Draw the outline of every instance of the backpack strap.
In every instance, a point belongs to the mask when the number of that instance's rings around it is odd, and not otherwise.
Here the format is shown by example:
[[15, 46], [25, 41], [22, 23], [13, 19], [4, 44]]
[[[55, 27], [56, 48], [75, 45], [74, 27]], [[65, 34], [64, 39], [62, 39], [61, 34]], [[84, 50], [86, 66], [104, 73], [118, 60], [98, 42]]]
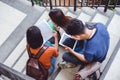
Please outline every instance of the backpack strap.
[[29, 57], [30, 58], [34, 58], [39, 59], [39, 57], [43, 54], [41, 53], [45, 53], [43, 52], [50, 46], [44, 45], [43, 46], [38, 52], [36, 55], [32, 55], [30, 49], [29, 45], [27, 45], [27, 50]]
[[35, 56], [36, 59], [39, 59], [42, 54], [43, 52], [44, 54], [44, 51], [50, 46], [44, 45], [43, 46], [38, 52]]

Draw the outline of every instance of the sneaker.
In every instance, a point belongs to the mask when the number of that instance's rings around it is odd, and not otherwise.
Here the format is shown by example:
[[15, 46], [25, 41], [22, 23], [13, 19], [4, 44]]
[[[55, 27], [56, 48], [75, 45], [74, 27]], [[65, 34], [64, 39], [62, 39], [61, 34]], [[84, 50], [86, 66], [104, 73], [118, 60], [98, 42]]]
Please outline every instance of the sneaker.
[[63, 63], [58, 63], [58, 67], [60, 67], [62, 69], [69, 68], [73, 68], [77, 66], [77, 65], [71, 63], [61, 62]]

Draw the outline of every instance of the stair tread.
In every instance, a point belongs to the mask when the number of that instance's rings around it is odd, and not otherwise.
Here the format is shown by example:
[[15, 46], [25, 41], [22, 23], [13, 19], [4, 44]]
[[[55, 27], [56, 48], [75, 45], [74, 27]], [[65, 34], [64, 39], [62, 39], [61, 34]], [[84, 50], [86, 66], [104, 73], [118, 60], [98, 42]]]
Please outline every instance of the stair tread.
[[107, 16], [110, 17], [113, 15], [114, 11], [109, 9], [107, 9], [107, 12], [104, 12], [104, 7], [99, 7], [96, 9], [102, 13], [102, 14]]
[[91, 16], [88, 15], [83, 12], [82, 11], [80, 15], [79, 15], [77, 19], [82, 20], [83, 23], [88, 22], [90, 20]]
[[17, 46], [14, 50], [4, 62], [3, 64], [8, 65], [6, 66], [12, 67], [13, 65], [20, 56], [25, 49], [26, 45], [26, 40], [25, 36], [22, 40]]
[[100, 22], [104, 24], [105, 26], [108, 20], [108, 17], [105, 16], [99, 13], [97, 13], [93, 19], [92, 22]]
[[29, 57], [28, 58], [28, 54], [26, 50], [21, 57], [13, 67], [13, 69], [18, 70], [16, 71], [22, 72], [26, 65], [26, 63]]
[[[57, 7], [58, 8], [62, 10], [65, 15], [68, 10], [66, 7]], [[56, 8], [56, 7], [55, 7], [55, 8]]]
[[49, 13], [47, 10], [45, 10], [39, 19], [39, 21], [44, 20], [42, 19], [48, 20], [49, 18], [48, 12]]
[[61, 80], [62, 77], [62, 80], [73, 80], [75, 74], [78, 70], [80, 66], [78, 66], [74, 68], [62, 69], [56, 77], [55, 80]]
[[81, 9], [85, 12], [91, 16], [93, 16], [96, 11], [95, 9], [88, 7], [82, 7]]
[[[120, 23], [118, 22], [120, 18], [120, 16], [116, 14], [113, 16], [113, 18], [109, 24], [107, 30], [108, 28], [108, 31], [110, 35], [110, 46], [107, 54], [106, 59], [102, 64], [101, 70], [102, 72], [105, 66], [109, 60], [109, 59], [112, 54], [112, 53], [114, 50], [120, 38], [120, 34], [119, 36], [120, 32], [119, 33], [120, 29], [119, 27]], [[117, 24], [114, 24], [115, 23]]]
[[116, 7], [115, 9], [120, 15], [120, 7]]
[[112, 19], [109, 25], [108, 24], [108, 28], [109, 32], [114, 34], [119, 37], [120, 37], [120, 26], [119, 28], [120, 24], [120, 21], [119, 23], [120, 19], [120, 15], [116, 14], [115, 14]]
[[[22, 23], [22, 21], [26, 16], [27, 15], [18, 10], [10, 6], [9, 6], [6, 4], [2, 2], [0, 2], [0, 12], [1, 10], [0, 15], [0, 27], [1, 25], [0, 30], [0, 47], [4, 42], [16, 28], [20, 23], [21, 21]], [[9, 10], [9, 14], [5, 14], [8, 13]]]
[[81, 9], [80, 8], [76, 8], [76, 11], [74, 11], [74, 7], [69, 7], [68, 10], [76, 15], [79, 15], [81, 13]]
[[67, 12], [66, 14], [67, 16], [71, 16], [72, 18], [76, 18], [77, 16], [71, 12]]
[[[119, 72], [120, 72], [120, 69], [119, 68], [120, 68], [120, 65], [117, 65], [120, 64], [120, 62], [119, 62], [120, 60], [119, 60], [120, 59], [120, 48], [119, 51], [117, 52], [117, 55], [115, 56], [115, 59], [113, 60], [112, 64], [111, 64], [109, 69], [105, 77], [104, 80], [119, 80], [120, 79]], [[115, 74], [114, 73], [115, 73]], [[114, 75], [113, 75], [114, 74]], [[112, 75], [112, 76], [111, 75]]]
[[102, 72], [110, 58], [110, 57], [112, 54], [119, 40], [119, 38], [114, 35], [110, 34], [110, 44], [108, 52], [106, 58], [103, 62], [101, 68], [101, 72]]
[[3, 75], [0, 75], [0, 80], [12, 80], [7, 77]]

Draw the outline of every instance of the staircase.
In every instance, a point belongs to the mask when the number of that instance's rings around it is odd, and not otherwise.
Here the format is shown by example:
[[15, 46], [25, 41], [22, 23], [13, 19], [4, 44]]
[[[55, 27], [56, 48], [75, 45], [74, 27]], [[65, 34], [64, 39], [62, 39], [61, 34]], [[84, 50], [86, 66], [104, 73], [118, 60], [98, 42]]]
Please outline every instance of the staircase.
[[[1, 0], [0, 3], [0, 12], [1, 10], [0, 17], [0, 26], [4, 26], [0, 28], [0, 63], [4, 64], [5, 65], [14, 71], [14, 70], [21, 74], [22, 72], [25, 77], [25, 67], [28, 56], [26, 49], [26, 36], [25, 36], [27, 28], [35, 24], [35, 23], [44, 19], [48, 21], [50, 20], [48, 14], [50, 10], [50, 8], [48, 7], [40, 7], [35, 5], [33, 8], [31, 5], [31, 3], [25, 0]], [[120, 53], [120, 26], [119, 28], [120, 22], [120, 8], [117, 8], [113, 11], [109, 10], [108, 9], [106, 13], [103, 12], [104, 9], [101, 7], [97, 8], [91, 8], [87, 7], [77, 8], [77, 9], [74, 13], [73, 8], [74, 7], [56, 7], [63, 10], [64, 14], [72, 17], [75, 18], [82, 20], [84, 23], [89, 21], [94, 22], [100, 22], [106, 25], [110, 35], [110, 46], [106, 59], [102, 64], [101, 70], [102, 74], [100, 78], [100, 80], [120, 80], [120, 77], [118, 72], [120, 72], [119, 66], [120, 67], [119, 63]], [[78, 67], [70, 69], [68, 69], [60, 70], [56, 64], [56, 68], [54, 73], [50, 76], [48, 80], [73, 80], [73, 78], [78, 69]], [[64, 51], [61, 46], [60, 49], [60, 55], [57, 60], [57, 62], [60, 62], [62, 60], [61, 57]], [[2, 80], [7, 80], [7, 79], [2, 76], [1, 78], [5, 78]], [[33, 80], [29, 78], [27, 78], [24, 79], [29, 80]], [[114, 75], [114, 76], [112, 75], [113, 73]], [[9, 10], [9, 14], [8, 12]]]

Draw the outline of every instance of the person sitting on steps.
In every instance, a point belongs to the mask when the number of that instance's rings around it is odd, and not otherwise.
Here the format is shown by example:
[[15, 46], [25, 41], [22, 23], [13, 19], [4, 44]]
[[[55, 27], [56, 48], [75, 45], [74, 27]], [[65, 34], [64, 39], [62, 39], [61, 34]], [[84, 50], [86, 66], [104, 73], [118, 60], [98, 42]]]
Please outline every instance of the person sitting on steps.
[[[81, 20], [75, 19], [71, 19], [68, 24], [67, 23], [66, 30], [67, 34], [71, 35], [72, 38], [76, 40], [85, 40], [84, 47], [82, 51], [78, 52], [74, 51], [74, 50], [67, 46], [65, 46], [65, 49], [69, 52], [64, 53], [62, 57], [64, 61], [69, 62], [76, 65], [80, 65], [78, 64], [82, 65], [94, 62], [98, 62], [102, 63], [105, 60], [107, 52], [108, 52], [109, 45], [110, 39], [109, 34], [107, 30], [106, 26], [101, 23], [98, 23], [90, 25], [84, 25]], [[65, 64], [58, 64], [61, 66], [65, 66]]]
[[[58, 53], [58, 37], [56, 32], [54, 32], [55, 43], [55, 47], [51, 46], [50, 45], [44, 53], [43, 53], [39, 59], [39, 60], [44, 66], [48, 71], [50, 76], [52, 74], [55, 68], [56, 58], [59, 54]], [[27, 42], [27, 46], [31, 47], [30, 48], [30, 50], [31, 54], [36, 55], [40, 49], [41, 49], [44, 44], [43, 43], [43, 37], [42, 37], [40, 29], [36, 26], [33, 26], [29, 27], [26, 33]]]

